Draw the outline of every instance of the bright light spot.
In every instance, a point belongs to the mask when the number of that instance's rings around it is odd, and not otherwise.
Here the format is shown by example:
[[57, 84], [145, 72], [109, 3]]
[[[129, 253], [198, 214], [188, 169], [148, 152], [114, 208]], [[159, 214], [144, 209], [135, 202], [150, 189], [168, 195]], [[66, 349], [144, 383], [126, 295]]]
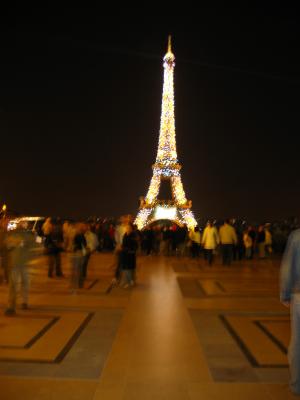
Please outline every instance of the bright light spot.
[[156, 220], [163, 219], [174, 220], [176, 219], [177, 209], [176, 207], [167, 207], [157, 206], [155, 212], [155, 218]]
[[7, 226], [7, 229], [8, 231], [13, 230], [17, 228], [17, 223], [14, 221], [10, 221]]

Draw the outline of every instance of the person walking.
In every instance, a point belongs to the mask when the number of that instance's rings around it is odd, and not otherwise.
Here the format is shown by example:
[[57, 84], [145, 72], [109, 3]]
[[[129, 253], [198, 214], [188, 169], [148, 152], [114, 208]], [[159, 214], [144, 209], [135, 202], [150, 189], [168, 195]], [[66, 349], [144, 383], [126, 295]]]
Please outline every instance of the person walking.
[[219, 243], [219, 236], [217, 230], [213, 225], [212, 222], [208, 221], [206, 228], [204, 230], [202, 238], [202, 243], [204, 250], [205, 254], [205, 258], [208, 260], [208, 264], [211, 266], [213, 262], [213, 254], [216, 248]]
[[197, 227], [196, 225], [189, 233], [189, 237], [191, 241], [191, 254], [192, 258], [198, 258], [200, 253], [201, 243], [201, 236], [198, 225]]
[[288, 356], [290, 369], [290, 389], [295, 394], [300, 395], [300, 229], [297, 229], [290, 234], [282, 260], [280, 272], [280, 301], [287, 307], [291, 307], [291, 340], [290, 340]]
[[233, 251], [233, 246], [237, 245], [237, 236], [234, 227], [230, 225], [230, 223], [228, 219], [227, 219], [221, 227], [220, 226], [219, 233], [222, 252], [222, 261], [223, 265], [227, 265], [229, 266], [231, 264]]
[[21, 309], [28, 309], [29, 285], [29, 279], [28, 264], [32, 256], [32, 249], [34, 248], [35, 244], [34, 236], [31, 231], [26, 231], [26, 223], [20, 223], [17, 229], [8, 233], [4, 241], [7, 251], [8, 282], [9, 283], [8, 306], [5, 312], [5, 316], [14, 316], [16, 313], [16, 309], [17, 297], [19, 293], [19, 283], [22, 300]]

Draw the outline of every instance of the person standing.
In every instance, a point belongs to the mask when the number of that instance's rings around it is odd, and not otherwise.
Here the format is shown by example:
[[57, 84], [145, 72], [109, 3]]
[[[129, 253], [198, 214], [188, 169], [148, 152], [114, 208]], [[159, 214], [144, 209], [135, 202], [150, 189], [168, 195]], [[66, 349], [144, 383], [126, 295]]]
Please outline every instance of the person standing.
[[290, 234], [282, 260], [280, 272], [280, 301], [287, 307], [291, 306], [291, 338], [289, 348], [288, 356], [290, 368], [290, 389], [295, 394], [300, 395], [300, 229], [297, 229]]
[[213, 253], [219, 243], [219, 236], [217, 230], [213, 225], [212, 222], [208, 221], [206, 228], [204, 230], [202, 238], [202, 244], [204, 249], [205, 255], [205, 257], [208, 261], [208, 263], [211, 267], [213, 260]]
[[243, 234], [243, 242], [245, 249], [245, 258], [249, 260], [250, 258], [251, 260], [252, 252], [253, 242], [251, 237], [249, 234], [248, 230], [245, 230]]
[[48, 277], [51, 278], [53, 277], [54, 270], [57, 277], [63, 277], [61, 266], [61, 253], [63, 246], [63, 235], [62, 228], [57, 222], [55, 223], [51, 221], [51, 226], [49, 225], [47, 234], [45, 235], [45, 239], [44, 244], [48, 258]]
[[75, 227], [75, 234], [73, 240], [73, 246], [71, 258], [71, 266], [72, 270], [71, 275], [71, 284], [72, 292], [76, 295], [76, 289], [83, 287], [83, 281], [84, 283], [83, 274], [83, 266], [84, 258], [86, 254], [86, 249], [87, 243], [84, 235], [85, 231], [85, 225], [82, 223], [77, 223]]
[[86, 249], [86, 254], [84, 257], [83, 265], [82, 270], [83, 279], [87, 278], [87, 269], [89, 261], [91, 254], [95, 252], [97, 249], [99, 245], [98, 237], [97, 236], [92, 230], [90, 225], [86, 224], [86, 226], [85, 224], [86, 230], [84, 234], [86, 241], [87, 244]]
[[125, 283], [123, 287], [126, 288], [135, 284], [134, 280], [136, 265], [136, 253], [138, 245], [136, 235], [133, 228], [133, 226], [131, 223], [127, 225], [126, 233], [124, 234], [122, 246], [122, 268], [125, 274]]
[[255, 251], [256, 237], [257, 236], [256, 233], [255, 228], [250, 225], [248, 228], [248, 234], [252, 240], [251, 256], [250, 259], [253, 259]]
[[8, 283], [8, 277], [7, 258], [7, 250], [5, 244], [5, 240], [7, 233], [7, 224], [8, 222], [6, 218], [1, 218], [0, 223], [0, 269], [3, 269], [3, 279], [2, 279], [4, 283]]
[[153, 252], [154, 236], [154, 232], [152, 227], [148, 227], [144, 230], [143, 234], [145, 239], [145, 247], [146, 255], [148, 256], [152, 254]]
[[267, 223], [264, 230], [265, 232], [265, 251], [267, 256], [271, 256], [273, 252], [272, 245], [272, 235], [270, 231], [270, 225], [271, 224]]
[[52, 217], [48, 217], [45, 221], [43, 225], [42, 226], [42, 232], [44, 236], [48, 235], [52, 231], [53, 225], [51, 218]]
[[264, 227], [263, 225], [260, 225], [258, 229], [257, 240], [258, 250], [260, 260], [265, 258], [265, 236], [266, 238]]
[[17, 229], [8, 233], [4, 241], [7, 251], [8, 281], [9, 285], [8, 302], [8, 306], [5, 312], [5, 316], [14, 316], [16, 313], [16, 307], [17, 297], [19, 290], [19, 282], [21, 288], [22, 306], [21, 304], [22, 309], [28, 309], [29, 285], [29, 281], [28, 264], [32, 256], [32, 250], [35, 245], [34, 235], [31, 231], [27, 231], [25, 223], [21, 223]]
[[129, 223], [129, 217], [124, 216], [120, 216], [120, 223], [116, 226], [115, 233], [115, 244], [116, 242], [115, 249], [116, 263], [116, 267], [113, 280], [112, 281], [112, 285], [114, 285], [119, 284], [121, 280], [122, 270], [122, 248], [123, 238], [126, 232], [128, 223]]

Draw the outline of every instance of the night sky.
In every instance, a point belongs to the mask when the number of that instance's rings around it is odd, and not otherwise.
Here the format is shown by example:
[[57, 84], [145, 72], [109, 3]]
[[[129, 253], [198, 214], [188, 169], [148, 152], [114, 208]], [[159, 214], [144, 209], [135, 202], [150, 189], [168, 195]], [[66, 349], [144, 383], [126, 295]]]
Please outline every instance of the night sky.
[[124, 213], [137, 213], [139, 196], [146, 195], [156, 155], [159, 131], [163, 77], [162, 58], [166, 51], [168, 34], [172, 34], [175, 59], [175, 109], [177, 148], [185, 193], [192, 202], [196, 217], [242, 217], [264, 221], [300, 214], [299, 101], [300, 82], [299, 41], [299, 16], [295, 9], [225, 9], [202, 8], [193, 16], [129, 17], [103, 14], [101, 9], [62, 8], [56, 11], [26, 8], [26, 11], [11, 9], [1, 14], [0, 116], [1, 147], [0, 168], [0, 205], [5, 201], [10, 209], [26, 214], [76, 217], [99, 216], [118, 216]]

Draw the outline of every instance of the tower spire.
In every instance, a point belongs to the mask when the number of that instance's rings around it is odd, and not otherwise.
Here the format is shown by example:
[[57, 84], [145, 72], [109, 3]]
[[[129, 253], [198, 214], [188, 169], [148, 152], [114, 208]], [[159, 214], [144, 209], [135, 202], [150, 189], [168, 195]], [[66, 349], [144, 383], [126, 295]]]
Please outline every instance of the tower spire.
[[[145, 198], [141, 198], [140, 209], [136, 218], [135, 222], [140, 230], [150, 223], [158, 219], [169, 219], [181, 225], [186, 224], [190, 229], [197, 225], [196, 221], [191, 210], [191, 201], [187, 200], [185, 194], [182, 183], [180, 172], [181, 166], [178, 162], [177, 157], [175, 130], [174, 95], [174, 76], [175, 58], [171, 48], [171, 35], [168, 36], [168, 50], [163, 59], [164, 74], [162, 104], [160, 127], [159, 140], [156, 160], [153, 166], [153, 173], [148, 191]], [[172, 200], [164, 201], [158, 200], [158, 196], [162, 179], [169, 181], [171, 186]]]
[[171, 35], [169, 35], [168, 38], [168, 51], [166, 52], [171, 53], [172, 53], [171, 42]]

